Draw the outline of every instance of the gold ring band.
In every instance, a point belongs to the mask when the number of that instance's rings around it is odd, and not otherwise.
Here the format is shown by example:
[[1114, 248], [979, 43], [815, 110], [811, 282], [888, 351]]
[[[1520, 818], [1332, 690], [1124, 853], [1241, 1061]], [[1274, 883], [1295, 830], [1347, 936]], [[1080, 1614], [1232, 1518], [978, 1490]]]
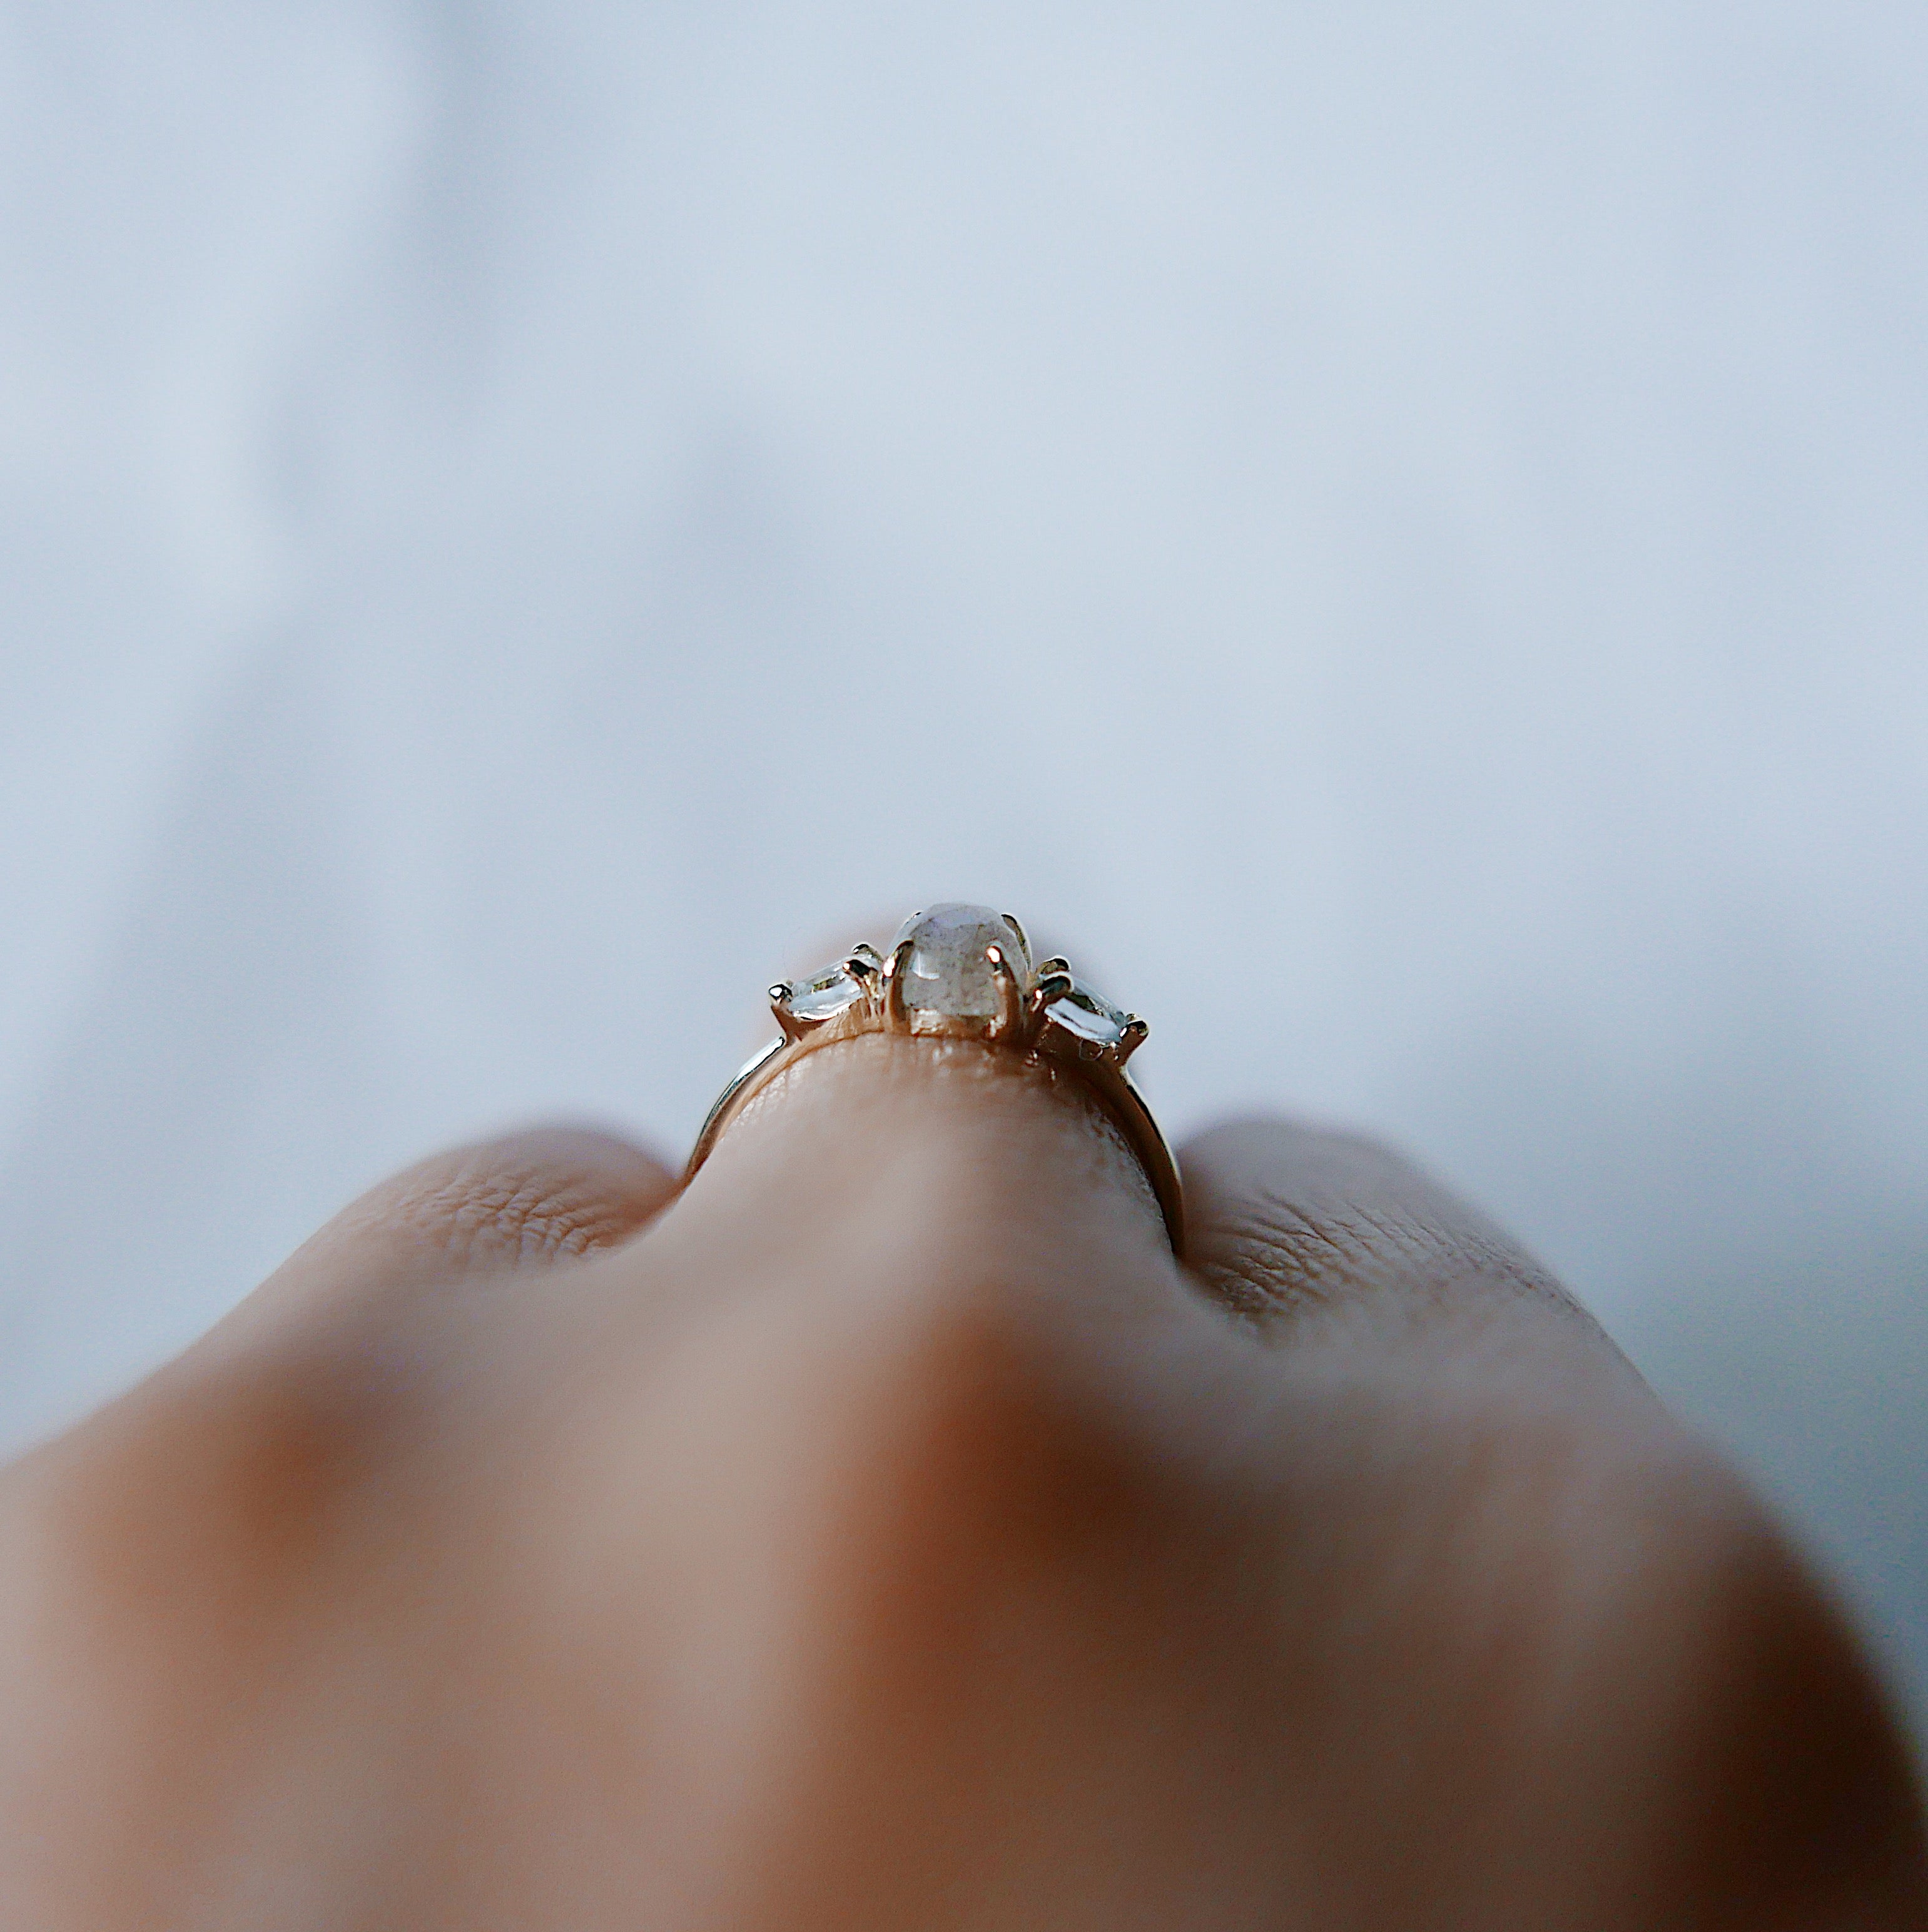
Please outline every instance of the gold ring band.
[[1144, 1172], [1162, 1216], [1174, 1254], [1183, 1254], [1183, 1222], [1182, 1186], [1168, 1145], [1125, 1064], [1150, 1031], [1144, 1020], [1119, 1010], [1075, 977], [1062, 957], [1033, 964], [1024, 929], [1014, 916], [952, 902], [914, 914], [901, 926], [887, 956], [865, 944], [809, 979], [772, 986], [769, 997], [782, 1033], [742, 1068], [714, 1102], [694, 1144], [684, 1178], [694, 1177], [729, 1125], [757, 1093], [803, 1054], [839, 1040], [877, 1031], [970, 1039], [1077, 1076], [1100, 1103]]

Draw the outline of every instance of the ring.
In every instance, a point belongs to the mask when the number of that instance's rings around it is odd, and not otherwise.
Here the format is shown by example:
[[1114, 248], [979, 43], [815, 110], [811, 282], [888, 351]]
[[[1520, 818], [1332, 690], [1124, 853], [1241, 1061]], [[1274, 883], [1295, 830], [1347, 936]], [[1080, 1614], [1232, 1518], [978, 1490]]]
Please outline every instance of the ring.
[[862, 944], [835, 964], [802, 981], [778, 982], [768, 992], [781, 1033], [741, 1070], [712, 1106], [689, 1159], [684, 1180], [694, 1177], [726, 1129], [760, 1090], [805, 1054], [838, 1041], [875, 1032], [974, 1040], [1054, 1072], [1076, 1076], [1100, 1102], [1144, 1170], [1162, 1213], [1174, 1254], [1183, 1253], [1183, 1195], [1177, 1171], [1165, 1138], [1125, 1064], [1150, 1032], [1146, 1021], [1118, 1009], [1073, 976], [1061, 956], [1033, 964], [1029, 942], [1017, 918], [977, 906], [947, 902], [913, 914], [901, 926], [888, 956]]

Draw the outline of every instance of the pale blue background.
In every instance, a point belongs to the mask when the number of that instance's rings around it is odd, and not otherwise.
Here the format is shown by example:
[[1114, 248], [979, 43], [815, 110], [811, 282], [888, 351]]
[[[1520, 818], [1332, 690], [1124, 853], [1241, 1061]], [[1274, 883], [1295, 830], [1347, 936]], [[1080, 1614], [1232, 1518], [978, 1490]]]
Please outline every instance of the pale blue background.
[[586, 1111], [676, 1146], [749, 1038], [755, 989], [844, 918], [950, 895], [1008, 902], [1089, 958], [1156, 1024], [1144, 1077], [1180, 1130], [1236, 1106], [1300, 1106], [1379, 1126], [1495, 1206], [1563, 1269], [1656, 1381], [1756, 1470], [1832, 1564], [1897, 1674], [1928, 1687], [1928, 756], [1927, 19], [1918, 4], [1387, 4], [703, 7], [16, 2], [0, 7], [0, 1426], [24, 1442], [182, 1344], [353, 1190], [432, 1144], [526, 1115]]

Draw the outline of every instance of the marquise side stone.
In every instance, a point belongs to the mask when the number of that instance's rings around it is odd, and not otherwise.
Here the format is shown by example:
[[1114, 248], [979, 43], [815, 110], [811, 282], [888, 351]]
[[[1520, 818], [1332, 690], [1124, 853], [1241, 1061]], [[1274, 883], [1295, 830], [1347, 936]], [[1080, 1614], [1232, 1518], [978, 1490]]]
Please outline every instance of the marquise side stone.
[[1074, 980], [1072, 988], [1045, 1007], [1045, 1018], [1083, 1042], [1098, 1048], [1114, 1048], [1124, 1040], [1127, 1016], [1086, 986]]
[[859, 1004], [865, 998], [864, 986], [841, 962], [797, 983], [787, 1004], [790, 1012], [802, 1024], [813, 1025], [829, 1021]]

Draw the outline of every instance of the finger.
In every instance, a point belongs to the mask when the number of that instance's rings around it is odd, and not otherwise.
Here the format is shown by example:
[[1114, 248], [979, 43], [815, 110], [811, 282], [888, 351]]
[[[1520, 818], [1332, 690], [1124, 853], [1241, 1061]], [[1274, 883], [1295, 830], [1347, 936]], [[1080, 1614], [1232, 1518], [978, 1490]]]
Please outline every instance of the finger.
[[620, 1245], [647, 1224], [674, 1190], [673, 1178], [658, 1160], [615, 1136], [589, 1129], [550, 1126], [442, 1153], [384, 1180], [328, 1222], [253, 1294], [184, 1352], [45, 1450], [118, 1523], [126, 1496], [172, 1498], [172, 1513], [156, 1501], [148, 1525], [161, 1539], [234, 1537], [231, 1552], [272, 1545], [274, 1525], [296, 1520], [353, 1465], [370, 1417], [398, 1394], [421, 1391], [420, 1367], [391, 1342], [413, 1318], [465, 1342], [478, 1330], [475, 1298], [450, 1290], [486, 1279], [505, 1286], [505, 1305], [533, 1299], [523, 1283]]
[[610, 1133], [574, 1126], [546, 1126], [436, 1154], [376, 1186], [313, 1235], [244, 1306], [257, 1313], [325, 1304], [336, 1305], [514, 1270], [548, 1268], [624, 1242], [649, 1222], [675, 1191], [671, 1172], [653, 1156]]
[[1592, 1318], [1539, 1262], [1505, 1232], [1405, 1159], [1372, 1140], [1267, 1118], [1232, 1123], [1197, 1137], [1181, 1153], [1188, 1216], [1187, 1264], [1216, 1298], [1279, 1339], [1340, 1330], [1408, 1333], [1438, 1324], [1510, 1323], [1550, 1327], [1619, 1358]]
[[1135, 1300], [1170, 1304], [1192, 1298], [1173, 1261], [1155, 1196], [1123, 1137], [1078, 1074], [970, 1040], [877, 1034], [838, 1042], [802, 1055], [733, 1120], [649, 1244], [657, 1254], [698, 1253], [733, 1279], [825, 1280], [834, 1276], [892, 1280], [913, 1297], [979, 1304], [1019, 1286], [1018, 1299], [1063, 1309], [1102, 1298], [1112, 1319]]
[[[846, 1219], [866, 1184], [883, 1176], [886, 1196], [921, 1196], [963, 1250], [1048, 1256], [1090, 1237], [1104, 1244], [1128, 1228], [1143, 1246], [1150, 1179], [1131, 1149], [1143, 1126], [1112, 1070], [1082, 1069], [1068, 1057], [1013, 1051], [1007, 1042], [1048, 980], [1024, 991], [1031, 948], [1015, 916], [947, 902], [913, 915], [893, 943], [894, 964], [867, 946], [805, 990], [815, 1003], [826, 992], [848, 1022], [812, 1030], [828, 1014], [820, 1003], [808, 1017], [788, 982], [771, 993], [790, 1048], [753, 1064], [713, 1114], [728, 1150], [718, 1166], [711, 1124], [699, 1141], [684, 1222], [709, 1220], [760, 1162], [757, 1182], [771, 1200], [795, 1202], [804, 1211], [769, 1222], [794, 1239], [799, 1218], [816, 1234]], [[864, 975], [876, 975], [895, 1021], [879, 1030], [874, 992], [863, 1011], [852, 1011]], [[1163, 1162], [1154, 1131], [1145, 1157]]]

